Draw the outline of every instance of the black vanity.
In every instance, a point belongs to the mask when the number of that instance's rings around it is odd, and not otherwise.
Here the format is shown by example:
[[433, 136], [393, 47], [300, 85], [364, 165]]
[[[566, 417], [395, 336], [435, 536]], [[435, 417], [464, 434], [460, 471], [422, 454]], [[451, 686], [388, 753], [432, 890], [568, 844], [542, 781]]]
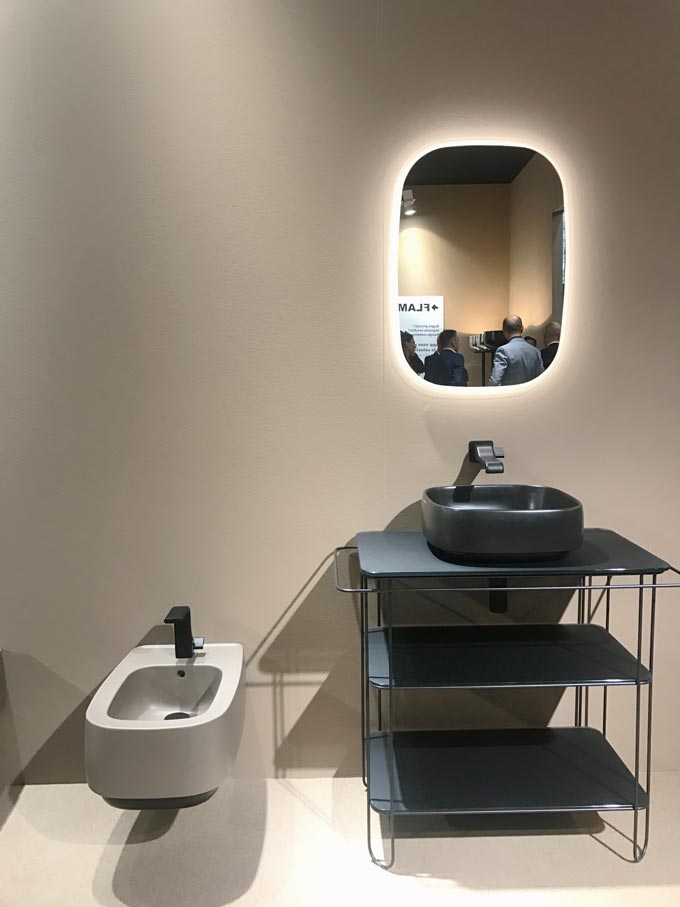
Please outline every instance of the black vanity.
[[[363, 775], [367, 794], [369, 852], [375, 863], [389, 869], [395, 858], [395, 822], [400, 815], [463, 815], [630, 810], [633, 817], [633, 860], [641, 860], [648, 843], [652, 684], [655, 609], [659, 575], [670, 569], [669, 564], [614, 532], [601, 529], [585, 529], [581, 546], [558, 560], [476, 564], [447, 562], [434, 555], [421, 531], [359, 532], [356, 545], [335, 550], [336, 588], [358, 596], [361, 614]], [[466, 730], [400, 730], [396, 710], [396, 690], [526, 688], [574, 688], [574, 725]], [[463, 579], [466, 591], [486, 591], [492, 610], [499, 590], [574, 590], [576, 597], [576, 622], [537, 624], [500, 623], [435, 626], [402, 626], [393, 620], [395, 602], [427, 592], [460, 592]], [[635, 704], [630, 728], [634, 739], [634, 765], [627, 766], [607, 740], [607, 696], [611, 687], [634, 686]], [[634, 653], [627, 650], [609, 630], [615, 602], [626, 588], [637, 603], [637, 642]], [[375, 810], [389, 820], [390, 855], [383, 860], [373, 853], [370, 812]], [[360, 583], [356, 589], [339, 581], [341, 561], [358, 556]], [[589, 709], [588, 696], [591, 687], [603, 687], [602, 709]]]

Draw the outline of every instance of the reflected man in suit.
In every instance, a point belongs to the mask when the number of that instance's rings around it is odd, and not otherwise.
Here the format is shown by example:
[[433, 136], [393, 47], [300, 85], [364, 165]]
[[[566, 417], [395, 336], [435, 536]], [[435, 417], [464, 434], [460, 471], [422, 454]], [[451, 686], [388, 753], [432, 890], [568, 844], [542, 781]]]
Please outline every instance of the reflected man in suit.
[[561, 332], [561, 327], [560, 323], [554, 321], [546, 324], [544, 331], [544, 349], [541, 350], [541, 356], [545, 370], [552, 363], [558, 350]]
[[468, 386], [468, 376], [463, 357], [459, 352], [459, 339], [456, 330], [443, 330], [437, 338], [437, 351], [426, 358], [424, 378], [431, 383], [447, 386]]

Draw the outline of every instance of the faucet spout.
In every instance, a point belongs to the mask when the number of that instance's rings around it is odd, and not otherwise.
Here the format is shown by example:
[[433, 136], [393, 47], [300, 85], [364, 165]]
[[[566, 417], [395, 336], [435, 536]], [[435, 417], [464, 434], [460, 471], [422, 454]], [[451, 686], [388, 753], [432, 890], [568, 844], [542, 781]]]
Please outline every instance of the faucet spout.
[[189, 606], [174, 606], [168, 613], [164, 619], [164, 623], [173, 625], [174, 633], [175, 654], [176, 658], [192, 658], [195, 649], [202, 649], [205, 641], [200, 637], [194, 638], [192, 634], [191, 619], [191, 612]]
[[486, 473], [504, 473], [504, 465], [500, 460], [504, 455], [504, 449], [500, 447], [494, 446], [493, 441], [469, 441], [469, 461], [472, 463], [477, 463], [484, 467]]

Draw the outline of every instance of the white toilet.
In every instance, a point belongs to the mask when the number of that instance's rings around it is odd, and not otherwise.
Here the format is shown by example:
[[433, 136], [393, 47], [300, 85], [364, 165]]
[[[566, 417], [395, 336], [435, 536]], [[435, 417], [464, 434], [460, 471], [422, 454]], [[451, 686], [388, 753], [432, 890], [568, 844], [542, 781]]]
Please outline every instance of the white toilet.
[[194, 805], [208, 799], [229, 775], [241, 738], [244, 714], [243, 647], [238, 644], [209, 644], [189, 658], [177, 658], [173, 645], [149, 645], [135, 648], [114, 669], [96, 693], [86, 712], [85, 753], [87, 780], [90, 788], [113, 805], [123, 808], [176, 808]]

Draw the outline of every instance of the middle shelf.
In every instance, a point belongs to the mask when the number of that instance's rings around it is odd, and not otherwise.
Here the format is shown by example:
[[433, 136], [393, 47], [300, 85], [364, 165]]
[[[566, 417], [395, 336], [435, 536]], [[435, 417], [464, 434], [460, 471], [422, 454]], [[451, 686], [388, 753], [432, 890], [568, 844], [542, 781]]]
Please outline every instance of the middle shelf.
[[[603, 627], [590, 624], [507, 624], [509, 625], [462, 626], [392, 627], [392, 663], [394, 687], [403, 689], [446, 688], [554, 687], [647, 684], [650, 679], [650, 672]], [[368, 634], [368, 681], [376, 688], [385, 689], [389, 686], [388, 631], [384, 627], [370, 630]]]

